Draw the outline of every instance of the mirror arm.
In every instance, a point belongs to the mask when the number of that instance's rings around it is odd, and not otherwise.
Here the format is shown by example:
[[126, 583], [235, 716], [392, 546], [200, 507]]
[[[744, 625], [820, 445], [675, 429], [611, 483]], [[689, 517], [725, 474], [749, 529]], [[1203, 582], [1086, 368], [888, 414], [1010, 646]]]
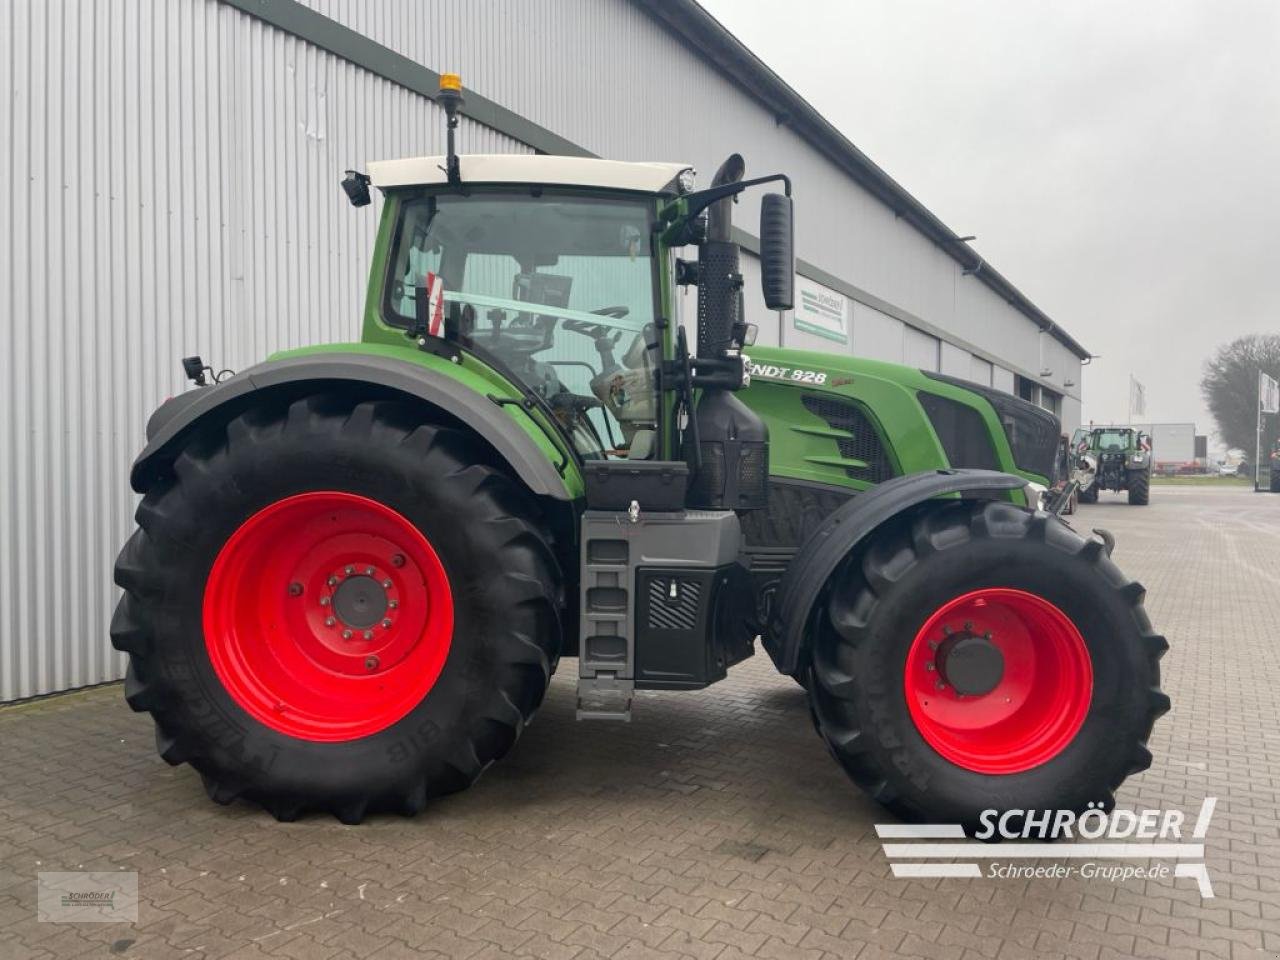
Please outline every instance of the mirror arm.
[[700, 214], [715, 202], [729, 196], [734, 196], [750, 187], [772, 182], [783, 181], [786, 196], [791, 196], [792, 188], [790, 178], [784, 174], [773, 174], [767, 176], [746, 180], [737, 181], [688, 194], [681, 198], [685, 204], [685, 217], [690, 220]]

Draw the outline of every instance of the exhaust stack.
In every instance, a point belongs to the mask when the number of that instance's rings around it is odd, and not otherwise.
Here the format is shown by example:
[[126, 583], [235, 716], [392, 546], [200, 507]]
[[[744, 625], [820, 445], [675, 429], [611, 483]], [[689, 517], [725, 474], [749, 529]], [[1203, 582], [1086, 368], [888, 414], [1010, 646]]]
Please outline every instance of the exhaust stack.
[[[718, 365], [735, 372], [733, 386], [715, 384], [713, 375], [700, 377], [704, 386], [694, 416], [696, 428], [687, 435], [685, 457], [690, 462], [693, 474], [688, 503], [695, 508], [742, 511], [767, 506], [768, 432], [765, 422], [731, 392], [747, 381], [742, 370], [747, 358], [739, 356], [742, 304], [742, 279], [739, 268], [739, 246], [731, 240], [733, 197], [727, 196], [713, 202], [708, 209], [707, 234], [699, 249], [697, 355], [696, 365], [704, 375]], [[741, 181], [746, 170], [742, 156], [732, 153], [713, 177], [712, 188]]]
[[[701, 246], [699, 254], [697, 356], [706, 359], [719, 358], [726, 355], [733, 345], [733, 332], [739, 319], [740, 295], [742, 280], [739, 268], [739, 248], [731, 239], [733, 197], [726, 197], [712, 203], [708, 210], [707, 237]], [[717, 171], [711, 184], [711, 188], [740, 181], [745, 173], [745, 164], [740, 154], [729, 155]]]

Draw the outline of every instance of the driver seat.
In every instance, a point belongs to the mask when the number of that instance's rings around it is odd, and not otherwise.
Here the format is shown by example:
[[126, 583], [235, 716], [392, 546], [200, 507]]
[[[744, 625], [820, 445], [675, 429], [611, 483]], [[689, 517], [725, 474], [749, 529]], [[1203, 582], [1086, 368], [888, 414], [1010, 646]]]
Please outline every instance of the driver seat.
[[652, 429], [637, 429], [634, 433], [627, 454], [627, 460], [644, 460], [651, 459], [654, 453], [656, 440], [656, 431]]

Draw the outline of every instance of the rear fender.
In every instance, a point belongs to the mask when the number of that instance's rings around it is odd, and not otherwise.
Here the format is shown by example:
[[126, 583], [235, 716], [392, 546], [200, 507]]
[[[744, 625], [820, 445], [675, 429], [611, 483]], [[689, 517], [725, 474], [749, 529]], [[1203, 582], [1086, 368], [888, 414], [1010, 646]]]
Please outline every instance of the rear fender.
[[436, 408], [470, 428], [490, 446], [532, 493], [564, 501], [575, 499], [558, 467], [576, 471], [567, 460], [558, 462], [550, 458], [506, 410], [455, 379], [422, 365], [391, 357], [355, 353], [302, 355], [265, 362], [212, 386], [189, 391], [170, 400], [153, 414], [147, 426], [147, 445], [133, 464], [130, 480], [134, 491], [145, 492], [181, 451], [186, 437], [202, 423], [228, 420], [250, 405], [253, 395], [268, 391], [301, 389], [312, 383], [318, 389], [338, 384], [379, 388], [406, 395]]
[[788, 568], [773, 605], [763, 643], [780, 672], [794, 676], [800, 667], [805, 637], [817, 603], [832, 573], [846, 556], [886, 521], [915, 505], [944, 494], [960, 494], [964, 499], [994, 498], [1027, 487], [1025, 478], [988, 470], [941, 470], [904, 475], [877, 485], [841, 506], [804, 542]]

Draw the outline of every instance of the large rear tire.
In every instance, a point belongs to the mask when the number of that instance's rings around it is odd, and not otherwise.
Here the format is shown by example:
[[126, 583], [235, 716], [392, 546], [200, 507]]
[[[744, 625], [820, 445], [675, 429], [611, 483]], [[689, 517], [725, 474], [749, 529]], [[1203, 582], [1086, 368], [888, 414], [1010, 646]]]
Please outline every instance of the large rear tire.
[[125, 590], [112, 623], [112, 642], [130, 657], [125, 693], [133, 709], [152, 713], [160, 755], [170, 763], [188, 762], [201, 773], [210, 797], [224, 804], [241, 795], [286, 820], [310, 810], [326, 810], [351, 824], [378, 810], [416, 814], [431, 797], [463, 789], [510, 749], [542, 699], [560, 649], [561, 574], [534, 502], [513, 479], [485, 462], [483, 451], [464, 432], [433, 423], [412, 404], [322, 394], [253, 408], [226, 425], [203, 429], [177, 458], [171, 473], [147, 492], [136, 514], [139, 527], [117, 560], [116, 581]]
[[1131, 471], [1128, 480], [1128, 504], [1133, 505], [1148, 505], [1150, 492], [1150, 473], [1144, 470], [1139, 471]]
[[1096, 540], [1086, 541], [1058, 519], [999, 502], [928, 505], [888, 523], [835, 573], [812, 646], [810, 696], [815, 723], [833, 755], [854, 781], [905, 820], [975, 824], [983, 809], [1086, 809], [1089, 804], [1114, 805], [1114, 792], [1127, 775], [1146, 769], [1152, 760], [1146, 744], [1154, 722], [1170, 705], [1159, 685], [1159, 661], [1168, 643], [1153, 632], [1142, 606], [1143, 588], [1123, 576]]

